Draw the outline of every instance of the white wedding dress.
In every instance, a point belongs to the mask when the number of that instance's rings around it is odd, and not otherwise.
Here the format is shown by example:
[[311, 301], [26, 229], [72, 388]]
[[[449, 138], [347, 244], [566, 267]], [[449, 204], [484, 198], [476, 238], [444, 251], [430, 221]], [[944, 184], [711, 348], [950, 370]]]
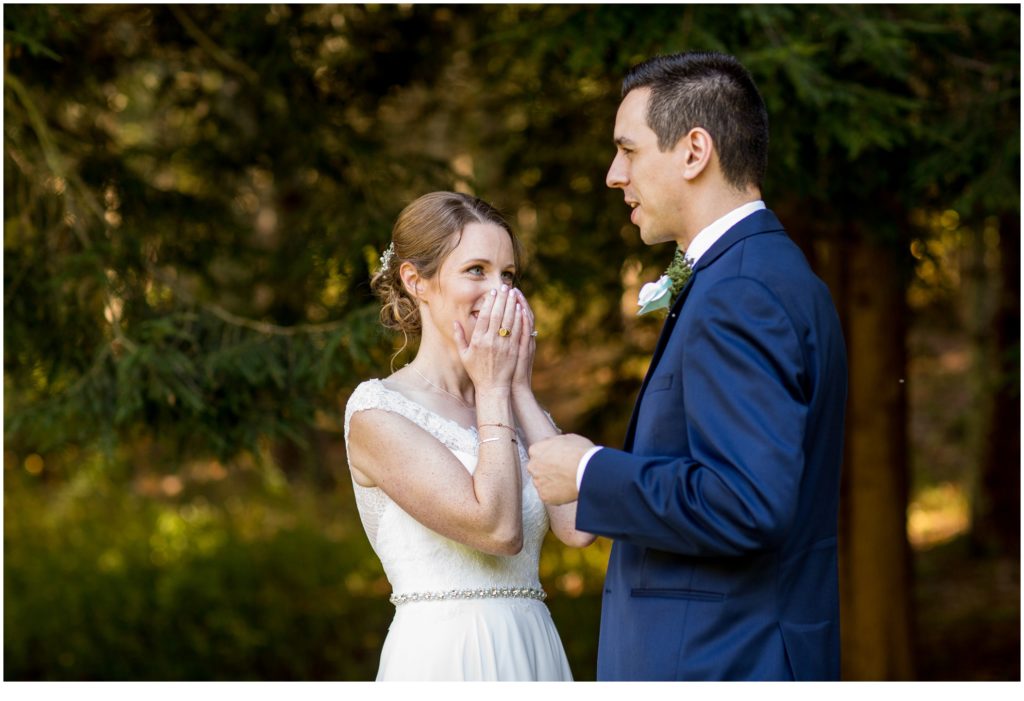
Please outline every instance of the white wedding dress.
[[[431, 680], [570, 681], [572, 677], [563, 647], [548, 610], [538, 576], [539, 553], [550, 522], [525, 467], [528, 457], [520, 440], [524, 542], [521, 552], [514, 556], [493, 556], [446, 538], [417, 522], [378, 488], [364, 488], [353, 481], [357, 506], [367, 536], [393, 589], [391, 600], [397, 609], [382, 650], [377, 680]], [[433, 435], [472, 473], [477, 461], [478, 439], [476, 427], [466, 428], [385, 387], [379, 379], [360, 383], [348, 401], [345, 417], [346, 448], [352, 414], [360, 410], [383, 409], [403, 416]]]

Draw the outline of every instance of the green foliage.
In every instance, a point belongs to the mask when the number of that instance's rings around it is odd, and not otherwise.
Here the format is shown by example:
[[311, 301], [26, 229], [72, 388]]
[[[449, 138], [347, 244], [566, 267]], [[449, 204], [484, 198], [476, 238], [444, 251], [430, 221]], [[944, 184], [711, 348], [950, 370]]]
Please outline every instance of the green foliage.
[[38, 452], [105, 436], [112, 444], [144, 431], [161, 438], [168, 462], [194, 453], [227, 457], [255, 449], [258, 439], [299, 439], [319, 414], [336, 416], [337, 398], [364, 377], [386, 370], [389, 343], [374, 331], [368, 278], [398, 210], [417, 195], [436, 188], [469, 188], [509, 212], [533, 256], [524, 286], [543, 309], [544, 336], [557, 345], [585, 335], [593, 344], [622, 345], [622, 364], [645, 349], [631, 347], [616, 300], [622, 285], [622, 260], [656, 271], [666, 264], [660, 249], [638, 249], [618, 194], [604, 187], [620, 76], [630, 64], [655, 53], [689, 49], [731, 50], [749, 66], [768, 102], [773, 132], [767, 198], [812, 237], [834, 237], [852, 217], [867, 235], [890, 240], [906, 261], [913, 206], [959, 202], [978, 216], [1019, 208], [1019, 9], [1007, 6], [425, 6], [12, 6], [5, 15], [8, 67], [5, 84], [5, 383], [10, 447]]
[[103, 680], [332, 679], [370, 679], [392, 610], [385, 597], [365, 585], [380, 580], [379, 568], [357, 523], [338, 509], [337, 500], [323, 501], [304, 490], [275, 495], [242, 474], [231, 480], [234, 497], [216, 503], [193, 493], [179, 500], [146, 497], [116, 487], [102, 478], [103, 471], [74, 479], [66, 488], [41, 491], [8, 473], [5, 503], [5, 673], [7, 679]]
[[289, 437], [304, 445], [300, 427], [313, 425], [318, 412], [335, 413], [340, 409], [329, 398], [338, 393], [338, 378], [355, 377], [368, 371], [372, 349], [380, 344], [375, 309], [363, 308], [335, 326], [309, 330], [258, 325], [255, 329], [235, 324], [205, 310], [176, 313], [136, 323], [132, 339], [103, 348], [92, 365], [75, 382], [46, 396], [50, 383], [8, 402], [11, 416], [7, 429], [39, 453], [53, 450], [70, 441], [88, 445], [91, 439], [106, 432], [127, 435], [138, 425], [160, 427], [157, 437], [168, 454], [184, 458], [212, 454], [226, 460], [242, 449], [254, 452], [266, 438]]
[[[352, 69], [375, 56], [343, 53], [339, 61], [323, 46], [330, 23], [339, 16], [381, 53], [405, 44], [367, 8], [299, 9], [301, 18], [286, 8], [163, 8], [86, 6], [75, 8], [21, 7], [5, 16], [14, 53], [7, 88], [5, 255], [7, 259], [5, 353], [9, 445], [40, 452], [106, 435], [110, 441], [126, 440], [143, 426], [161, 439], [168, 460], [204, 453], [226, 458], [255, 449], [260, 439], [300, 438], [319, 412], [337, 415], [337, 393], [382, 364], [385, 352], [368, 292], [369, 265], [403, 202], [390, 181], [389, 167], [375, 167], [393, 142], [361, 125], [374, 121], [384, 86], [371, 71]], [[408, 193], [424, 190], [422, 178], [441, 179], [445, 170], [430, 158], [406, 158]], [[405, 63], [389, 80], [412, 81], [430, 62]], [[318, 28], [293, 45], [289, 40], [305, 22]]]
[[[345, 508], [353, 496], [346, 490], [318, 494], [306, 486], [280, 488], [249, 470], [235, 470], [221, 482], [185, 481], [185, 490], [173, 498], [127, 490], [107, 480], [111, 468], [89, 461], [65, 487], [40, 489], [33, 479], [9, 470], [5, 480], [4, 666], [7, 680], [369, 680], [374, 678], [381, 647], [394, 609], [386, 599], [390, 589], [352, 509]], [[559, 548], [547, 546], [544, 575], [554, 617], [566, 636], [573, 669], [579, 678], [594, 678], [601, 573], [604, 555], [595, 550], [590, 567], [561, 556]], [[590, 572], [584, 597], [559, 595], [558, 580], [568, 572]]]

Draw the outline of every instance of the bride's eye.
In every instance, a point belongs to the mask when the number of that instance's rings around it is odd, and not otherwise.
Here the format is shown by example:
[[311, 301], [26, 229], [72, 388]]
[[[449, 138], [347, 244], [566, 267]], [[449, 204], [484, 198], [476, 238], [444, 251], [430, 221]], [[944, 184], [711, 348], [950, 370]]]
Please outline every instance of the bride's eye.
[[502, 275], [503, 280], [510, 284], [515, 281], [515, 272], [505, 271]]

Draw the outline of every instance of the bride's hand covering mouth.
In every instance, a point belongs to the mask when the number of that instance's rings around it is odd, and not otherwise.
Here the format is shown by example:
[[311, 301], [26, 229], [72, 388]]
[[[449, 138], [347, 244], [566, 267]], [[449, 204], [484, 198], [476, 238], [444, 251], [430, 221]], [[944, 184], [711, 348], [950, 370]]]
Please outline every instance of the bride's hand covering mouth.
[[485, 299], [475, 323], [472, 333], [467, 340], [465, 330], [459, 322], [454, 322], [454, 336], [461, 360], [478, 393], [501, 388], [510, 388], [517, 364], [524, 323], [524, 313], [518, 292], [503, 284], [500, 289], [491, 291]]

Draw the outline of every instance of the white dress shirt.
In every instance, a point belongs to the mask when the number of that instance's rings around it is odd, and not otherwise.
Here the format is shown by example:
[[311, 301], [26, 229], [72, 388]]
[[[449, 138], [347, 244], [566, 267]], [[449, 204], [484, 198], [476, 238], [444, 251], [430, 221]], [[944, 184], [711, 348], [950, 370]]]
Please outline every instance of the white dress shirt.
[[[708, 251], [715, 242], [738, 222], [755, 212], [767, 208], [762, 200], [756, 200], [740, 206], [716, 220], [700, 231], [691, 242], [684, 254], [694, 268], [701, 256]], [[592, 456], [605, 446], [594, 446], [583, 455], [579, 462], [576, 479], [577, 489], [581, 487], [583, 476], [588, 463]]]

